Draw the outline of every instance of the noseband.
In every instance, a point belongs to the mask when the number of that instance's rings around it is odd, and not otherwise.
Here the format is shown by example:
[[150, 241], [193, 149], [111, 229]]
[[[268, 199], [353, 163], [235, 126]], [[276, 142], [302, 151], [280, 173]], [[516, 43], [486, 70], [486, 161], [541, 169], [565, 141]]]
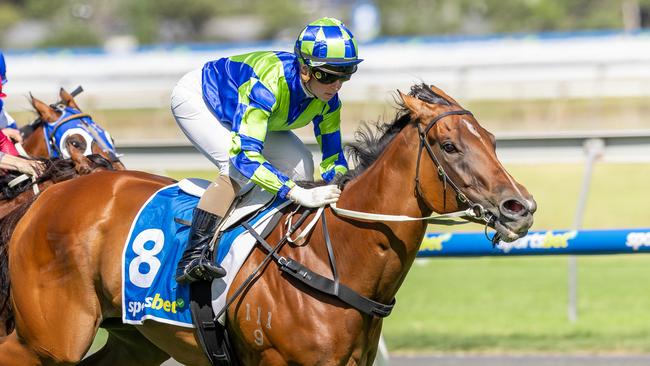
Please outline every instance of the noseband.
[[437, 169], [438, 174], [443, 182], [443, 208], [446, 209], [446, 190], [448, 183], [456, 193], [457, 199], [460, 203], [468, 205], [475, 219], [481, 220], [486, 223], [486, 227], [494, 221], [496, 217], [484, 208], [481, 204], [474, 202], [465, 195], [454, 181], [449, 176], [445, 171], [440, 161], [436, 156], [427, 138], [429, 132], [439, 120], [452, 115], [473, 115], [469, 110], [452, 110], [440, 114], [431, 120], [424, 130], [419, 123], [417, 125], [420, 141], [417, 160], [415, 182], [417, 195], [425, 202], [424, 196], [422, 192], [419, 176], [420, 170], [420, 165], [422, 154], [422, 150], [425, 149]]

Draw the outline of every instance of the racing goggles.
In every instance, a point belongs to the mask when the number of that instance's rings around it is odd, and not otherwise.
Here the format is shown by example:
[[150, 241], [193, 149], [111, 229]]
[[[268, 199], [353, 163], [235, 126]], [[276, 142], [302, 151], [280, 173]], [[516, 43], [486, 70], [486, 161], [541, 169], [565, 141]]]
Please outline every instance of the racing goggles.
[[339, 80], [343, 82], [350, 80], [352, 74], [356, 72], [357, 66], [352, 64], [351, 66], [339, 67], [332, 67], [325, 69], [325, 67], [314, 67], [310, 68], [312, 74], [320, 83], [325, 84], [331, 84]]

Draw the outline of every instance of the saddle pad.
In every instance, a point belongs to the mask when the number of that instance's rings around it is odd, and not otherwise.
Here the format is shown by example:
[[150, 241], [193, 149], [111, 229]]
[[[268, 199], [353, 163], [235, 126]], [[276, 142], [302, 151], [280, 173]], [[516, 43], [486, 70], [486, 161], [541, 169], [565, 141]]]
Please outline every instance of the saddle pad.
[[193, 209], [198, 203], [199, 198], [184, 192], [177, 183], [158, 190], [146, 201], [134, 220], [124, 248], [122, 276], [123, 282], [122, 306], [123, 322], [129, 324], [141, 324], [148, 318], [164, 323], [193, 328], [189, 304], [189, 285], [178, 285], [174, 278], [176, 266], [182, 255], [189, 233], [189, 226], [176, 222], [174, 217], [191, 222]]
[[[141, 324], [148, 319], [184, 327], [194, 328], [189, 307], [189, 285], [178, 285], [174, 278], [176, 267], [184, 251], [190, 230], [183, 222], [191, 222], [193, 209], [198, 205], [199, 197], [185, 192], [186, 188], [177, 183], [160, 189], [148, 199], [135, 217], [125, 243], [122, 273], [123, 286], [122, 313], [123, 322], [129, 324]], [[225, 305], [226, 297], [230, 284], [255, 244], [255, 240], [250, 234], [244, 233], [245, 229], [240, 225], [224, 232], [221, 237], [216, 256], [217, 261], [228, 271], [225, 277], [212, 281], [212, 301], [213, 309], [221, 309]], [[292, 202], [285, 200], [277, 199], [266, 208], [248, 221], [258, 232], [262, 232], [276, 212]]]
[[274, 199], [275, 195], [272, 194], [253, 183], [249, 183], [243, 187], [238, 194], [242, 198], [235, 209], [227, 218], [225, 224], [224, 222], [223, 230], [229, 229], [239, 222], [245, 217], [254, 212], [259, 210]]

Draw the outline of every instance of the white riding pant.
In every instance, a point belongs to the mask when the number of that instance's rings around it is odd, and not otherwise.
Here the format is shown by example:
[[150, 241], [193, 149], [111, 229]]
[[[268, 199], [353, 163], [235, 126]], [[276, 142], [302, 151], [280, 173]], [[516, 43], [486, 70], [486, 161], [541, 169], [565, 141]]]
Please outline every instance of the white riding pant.
[[[202, 96], [202, 68], [190, 72], [181, 78], [172, 91], [171, 100], [171, 108], [173, 116], [183, 132], [199, 151], [218, 167], [220, 174], [229, 176], [242, 186], [249, 181], [230, 163], [229, 152], [232, 142], [230, 130], [220, 122], [207, 106]], [[294, 133], [289, 131], [280, 131], [278, 132], [267, 132], [262, 153], [270, 164], [293, 180], [314, 180], [314, 166], [312, 154]]]

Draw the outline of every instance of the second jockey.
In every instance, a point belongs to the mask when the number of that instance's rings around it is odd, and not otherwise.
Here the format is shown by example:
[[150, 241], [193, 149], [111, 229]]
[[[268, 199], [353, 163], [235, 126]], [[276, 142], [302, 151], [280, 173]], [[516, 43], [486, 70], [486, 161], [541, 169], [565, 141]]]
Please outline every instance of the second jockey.
[[0, 122], [0, 130], [11, 139], [15, 142], [22, 142], [22, 137], [20, 133], [17, 128], [16, 122], [10, 115], [5, 108], [3, 99], [7, 96], [3, 91], [3, 87], [7, 82], [7, 68], [4, 56], [2, 52], [0, 51]]
[[16, 171], [34, 176], [42, 174], [44, 167], [43, 163], [35, 160], [30, 160], [18, 157], [19, 154], [14, 146], [14, 142], [21, 142], [22, 138], [19, 132], [16, 128], [15, 120], [11, 117], [5, 109], [3, 100], [6, 96], [2, 90], [7, 81], [6, 72], [6, 65], [3, 53], [0, 52], [0, 137], [0, 169]]
[[350, 79], [360, 62], [357, 45], [352, 34], [342, 22], [333, 18], [322, 18], [305, 26], [297, 39], [293, 53], [268, 51], [254, 52], [211, 61], [182, 77], [173, 90], [171, 101], [172, 112], [180, 128], [197, 149], [219, 168], [220, 176], [208, 188], [201, 198], [194, 212], [188, 245], [176, 271], [176, 282], [184, 283], [225, 276], [225, 270], [209, 260], [205, 254], [218, 225], [226, 214], [239, 188], [250, 180], [267, 191], [307, 207], [320, 207], [337, 201], [341, 192], [336, 185], [327, 185], [308, 189], [299, 187], [294, 181], [313, 180], [314, 168], [311, 153], [291, 130], [313, 123], [313, 130], [322, 152], [323, 159], [320, 165], [320, 174], [326, 182], [347, 171], [347, 163], [343, 154], [340, 127], [341, 104], [338, 93], [344, 82]]

